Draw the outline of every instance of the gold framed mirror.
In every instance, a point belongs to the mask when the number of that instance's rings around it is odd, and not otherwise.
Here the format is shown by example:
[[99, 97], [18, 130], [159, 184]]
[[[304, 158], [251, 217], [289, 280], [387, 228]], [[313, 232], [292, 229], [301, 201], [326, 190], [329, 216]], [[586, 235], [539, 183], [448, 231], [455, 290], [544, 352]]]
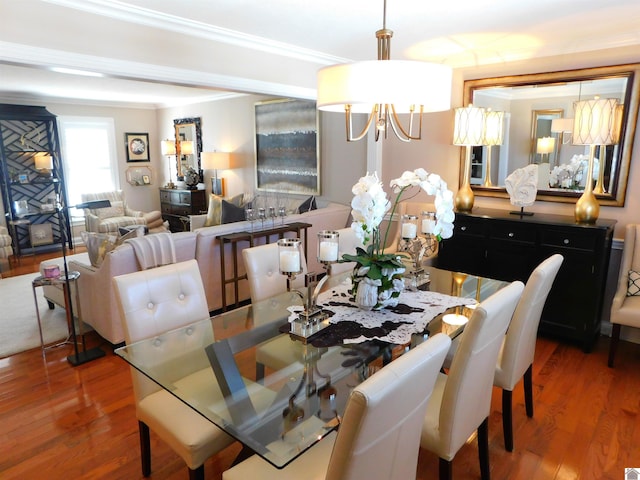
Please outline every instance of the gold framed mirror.
[[176, 160], [177, 176], [181, 178], [188, 167], [192, 167], [200, 175], [201, 168], [200, 157], [202, 152], [201, 117], [188, 118], [174, 119], [174, 124], [176, 147]]
[[[574, 103], [580, 100], [592, 99], [596, 96], [616, 99], [620, 106], [620, 126], [617, 144], [607, 146], [599, 150], [604, 170], [604, 191], [596, 195], [600, 204], [611, 206], [624, 206], [630, 161], [638, 116], [640, 89], [640, 64], [623, 65], [556, 72], [468, 80], [464, 82], [464, 106], [470, 105], [505, 112], [503, 143], [492, 147], [491, 186], [484, 185], [480, 178], [486, 156], [487, 146], [473, 147], [476, 179], [473, 170], [471, 186], [476, 196], [509, 198], [504, 185], [505, 178], [515, 170], [531, 163], [549, 163], [550, 181], [545, 180], [538, 185], [537, 200], [575, 203], [583, 191], [585, 179], [575, 182], [569, 187], [554, 182], [554, 168], [565, 169], [587, 156], [589, 147], [572, 145], [570, 128], [565, 126], [572, 123]], [[555, 139], [553, 148], [538, 148], [538, 140], [544, 136]], [[552, 128], [551, 123], [555, 120], [564, 120], [564, 129]], [[464, 163], [464, 151], [461, 155], [461, 183]]]

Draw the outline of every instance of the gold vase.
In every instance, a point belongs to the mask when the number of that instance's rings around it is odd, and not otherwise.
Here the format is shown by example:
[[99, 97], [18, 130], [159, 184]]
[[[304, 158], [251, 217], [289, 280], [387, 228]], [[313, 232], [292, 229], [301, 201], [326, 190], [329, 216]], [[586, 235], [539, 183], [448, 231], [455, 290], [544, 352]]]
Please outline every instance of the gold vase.
[[461, 212], [471, 212], [474, 204], [474, 194], [470, 186], [470, 170], [471, 150], [471, 146], [466, 146], [465, 162], [463, 174], [463, 181], [455, 196], [454, 203], [456, 211]]
[[591, 145], [590, 152], [587, 177], [586, 179], [584, 192], [577, 202], [575, 208], [575, 218], [577, 222], [591, 224], [595, 223], [598, 218], [600, 208], [597, 200], [593, 192], [593, 164], [595, 153], [595, 145]]

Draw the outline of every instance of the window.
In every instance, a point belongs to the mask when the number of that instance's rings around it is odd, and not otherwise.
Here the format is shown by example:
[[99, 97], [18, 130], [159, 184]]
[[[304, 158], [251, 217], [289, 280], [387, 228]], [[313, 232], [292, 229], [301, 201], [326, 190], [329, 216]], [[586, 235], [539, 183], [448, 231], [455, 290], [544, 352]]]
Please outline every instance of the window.
[[81, 193], [113, 191], [118, 189], [117, 162], [114, 122], [112, 118], [92, 117], [68, 117], [63, 116], [58, 117], [67, 194], [69, 205], [75, 205], [82, 202]]

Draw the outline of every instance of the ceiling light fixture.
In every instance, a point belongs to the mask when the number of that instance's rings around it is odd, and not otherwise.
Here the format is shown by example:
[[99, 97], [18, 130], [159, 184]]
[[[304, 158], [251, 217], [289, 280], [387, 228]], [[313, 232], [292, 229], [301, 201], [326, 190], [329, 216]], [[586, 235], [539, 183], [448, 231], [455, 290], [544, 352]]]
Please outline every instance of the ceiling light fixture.
[[[390, 45], [393, 31], [386, 28], [386, 0], [384, 0], [383, 28], [376, 32], [378, 47], [378, 60], [334, 65], [320, 69], [318, 73], [318, 109], [326, 111], [345, 112], [346, 130], [347, 141], [358, 141], [366, 135], [371, 125], [375, 122], [375, 141], [383, 130], [386, 139], [390, 127], [399, 139], [406, 142], [421, 139], [423, 113], [450, 110], [451, 104], [452, 70], [446, 65], [415, 61], [390, 60]], [[359, 134], [353, 136], [352, 113], [362, 113], [369, 114], [366, 124]], [[409, 121], [407, 129], [402, 125], [398, 114], [409, 113]], [[417, 134], [413, 133], [414, 113], [419, 114]]]

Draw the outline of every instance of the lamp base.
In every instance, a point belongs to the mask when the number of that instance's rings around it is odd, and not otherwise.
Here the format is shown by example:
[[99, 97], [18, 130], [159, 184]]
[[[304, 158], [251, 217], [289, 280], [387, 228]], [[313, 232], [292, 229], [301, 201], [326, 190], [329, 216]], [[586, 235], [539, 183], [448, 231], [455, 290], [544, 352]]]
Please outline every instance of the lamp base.
[[77, 366], [97, 359], [105, 356], [105, 352], [99, 348], [94, 348], [78, 352], [78, 354], [72, 354], [67, 357], [67, 361], [73, 366]]
[[212, 193], [216, 195], [224, 196], [224, 183], [222, 178], [211, 178], [211, 181]]

